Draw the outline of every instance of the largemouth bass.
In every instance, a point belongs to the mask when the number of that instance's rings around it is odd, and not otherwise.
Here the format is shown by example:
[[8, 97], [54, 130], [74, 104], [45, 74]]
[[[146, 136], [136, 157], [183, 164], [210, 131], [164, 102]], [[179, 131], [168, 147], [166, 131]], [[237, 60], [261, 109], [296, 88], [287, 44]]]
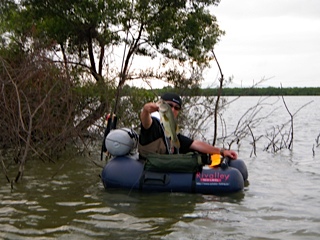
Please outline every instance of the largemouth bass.
[[178, 127], [171, 108], [166, 102], [161, 99], [156, 103], [159, 107], [160, 120], [163, 125], [165, 134], [165, 136], [171, 139], [171, 146], [173, 146], [177, 148], [178, 149], [180, 148], [180, 144], [179, 140], [177, 136]]

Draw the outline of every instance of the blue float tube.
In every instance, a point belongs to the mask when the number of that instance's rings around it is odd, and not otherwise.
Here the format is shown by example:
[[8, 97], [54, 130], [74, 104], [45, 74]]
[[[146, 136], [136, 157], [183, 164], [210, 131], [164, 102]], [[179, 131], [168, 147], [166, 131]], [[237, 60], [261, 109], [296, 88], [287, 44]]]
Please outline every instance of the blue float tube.
[[144, 164], [135, 157], [127, 155], [125, 156], [117, 156], [110, 159], [103, 169], [101, 176], [103, 184], [106, 189], [113, 188], [122, 188], [133, 189], [152, 192], [180, 192], [195, 193], [210, 194], [227, 193], [241, 191], [244, 187], [244, 182], [249, 178], [245, 162], [239, 159], [229, 161], [225, 167], [210, 168], [207, 166], [203, 167], [202, 172], [190, 173], [181, 173], [165, 172], [161, 173], [157, 172], [144, 171]]

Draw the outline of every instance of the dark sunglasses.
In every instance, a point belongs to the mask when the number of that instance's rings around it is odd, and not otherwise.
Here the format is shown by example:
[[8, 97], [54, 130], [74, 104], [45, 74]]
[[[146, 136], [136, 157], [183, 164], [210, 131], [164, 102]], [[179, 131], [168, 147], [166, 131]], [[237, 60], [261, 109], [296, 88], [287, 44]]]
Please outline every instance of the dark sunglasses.
[[178, 106], [171, 103], [166, 103], [172, 108], [173, 108], [178, 111], [182, 109]]

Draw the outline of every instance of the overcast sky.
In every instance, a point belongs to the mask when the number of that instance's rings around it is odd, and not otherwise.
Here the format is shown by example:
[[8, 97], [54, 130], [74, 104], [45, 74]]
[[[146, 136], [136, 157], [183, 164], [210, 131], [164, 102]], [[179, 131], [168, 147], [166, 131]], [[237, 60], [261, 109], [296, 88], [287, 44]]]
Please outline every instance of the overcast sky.
[[[280, 83], [284, 87], [320, 87], [320, 0], [221, 0], [221, 3], [213, 9], [213, 13], [216, 15], [220, 28], [226, 32], [219, 43], [215, 46], [215, 53], [222, 69], [225, 78], [233, 76], [233, 86], [250, 86], [264, 78], [268, 80], [259, 86], [271, 86], [280, 87]], [[218, 72], [216, 67], [212, 67], [210, 71], [207, 72], [204, 86], [210, 85], [217, 78]]]

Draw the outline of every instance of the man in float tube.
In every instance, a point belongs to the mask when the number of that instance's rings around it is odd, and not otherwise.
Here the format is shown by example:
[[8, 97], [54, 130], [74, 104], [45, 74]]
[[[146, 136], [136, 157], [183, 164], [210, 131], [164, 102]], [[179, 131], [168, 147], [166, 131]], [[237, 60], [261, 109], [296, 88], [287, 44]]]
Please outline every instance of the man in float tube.
[[[140, 114], [141, 125], [141, 129], [139, 139], [139, 146], [138, 146], [140, 158], [145, 158], [147, 154], [152, 153], [167, 154], [171, 153], [175, 154], [179, 153], [183, 154], [195, 151], [206, 154], [219, 154], [225, 157], [229, 157], [232, 159], [237, 159], [237, 153], [232, 150], [228, 150], [221, 148], [215, 147], [205, 142], [198, 140], [194, 140], [190, 138], [179, 133], [177, 135], [180, 143], [180, 147], [179, 149], [168, 147], [168, 141], [165, 135], [164, 130], [160, 122], [158, 117], [155, 116], [159, 109], [159, 104], [152, 102], [147, 102], [143, 107]], [[161, 97], [171, 108], [174, 118], [176, 119], [182, 106], [182, 101], [179, 95], [172, 93], [164, 93]]]

